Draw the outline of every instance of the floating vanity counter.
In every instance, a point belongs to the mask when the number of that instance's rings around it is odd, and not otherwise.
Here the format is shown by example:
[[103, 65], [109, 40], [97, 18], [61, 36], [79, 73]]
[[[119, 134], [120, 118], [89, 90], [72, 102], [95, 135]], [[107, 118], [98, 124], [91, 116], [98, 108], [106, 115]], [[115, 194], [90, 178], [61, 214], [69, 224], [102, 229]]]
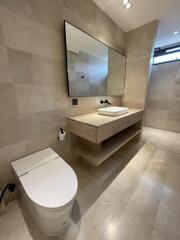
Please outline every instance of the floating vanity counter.
[[[141, 128], [143, 115], [143, 111], [138, 109], [129, 109], [127, 113], [119, 116], [113, 117], [100, 115], [96, 113], [87, 114], [69, 118], [69, 128], [70, 132], [80, 137], [80, 144], [78, 144], [78, 151], [80, 156], [94, 166], [98, 166], [99, 165], [116, 151], [124, 145], [133, 138], [141, 133]], [[84, 139], [84, 141], [81, 140]]]

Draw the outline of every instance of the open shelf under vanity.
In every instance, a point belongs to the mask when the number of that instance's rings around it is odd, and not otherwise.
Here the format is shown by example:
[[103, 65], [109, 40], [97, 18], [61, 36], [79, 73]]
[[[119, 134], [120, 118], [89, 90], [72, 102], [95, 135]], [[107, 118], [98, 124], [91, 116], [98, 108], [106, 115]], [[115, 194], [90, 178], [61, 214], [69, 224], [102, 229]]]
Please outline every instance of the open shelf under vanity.
[[70, 118], [69, 123], [70, 132], [78, 136], [79, 136], [79, 141], [76, 147], [78, 154], [84, 161], [88, 162], [91, 166], [97, 167], [108, 158], [127, 143], [134, 138], [138, 136], [140, 140], [142, 122], [143, 110], [138, 110], [130, 109], [128, 114], [116, 117], [112, 117], [104, 116], [96, 114], [88, 114], [76, 117]]

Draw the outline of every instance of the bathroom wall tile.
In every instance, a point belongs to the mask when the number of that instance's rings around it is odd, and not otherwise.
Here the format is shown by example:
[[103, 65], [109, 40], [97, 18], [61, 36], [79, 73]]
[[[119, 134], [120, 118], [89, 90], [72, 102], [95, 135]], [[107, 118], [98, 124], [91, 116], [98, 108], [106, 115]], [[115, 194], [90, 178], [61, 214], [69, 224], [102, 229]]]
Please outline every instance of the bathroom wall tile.
[[128, 62], [126, 70], [126, 76], [128, 80], [128, 81], [125, 82], [125, 87], [128, 88], [136, 88], [138, 82], [138, 85], [139, 89], [143, 89], [146, 90], [147, 86], [147, 81], [145, 81], [147, 78], [148, 77], [147, 74], [149, 70], [149, 60], [146, 58], [142, 58], [138, 59], [132, 61], [128, 61]]
[[39, 151], [50, 146], [53, 148], [54, 143], [58, 140], [56, 140], [57, 138], [57, 133], [53, 132], [50, 133], [52, 134], [49, 134], [39, 135], [30, 139], [29, 138], [27, 142], [26, 155], [33, 153], [34, 152], [35, 152]]
[[150, 109], [159, 110], [157, 109], [162, 110], [168, 110], [168, 107], [170, 103], [170, 101], [166, 100], [162, 101], [164, 100], [153, 100], [149, 98], [146, 103], [147, 110], [148, 109]]
[[0, 143], [0, 147], [3, 146], [16, 143], [16, 142], [20, 141], [19, 127], [19, 123], [18, 119], [14, 117], [15, 118], [6, 118], [2, 116], [0, 118], [0, 136], [1, 134]]
[[173, 96], [177, 99], [179, 100], [180, 98], [180, 84], [176, 82], [178, 81], [176, 80], [175, 84], [174, 84], [172, 92], [172, 96]]
[[144, 109], [147, 85], [149, 81], [150, 73], [150, 63], [152, 50], [153, 48], [154, 40], [157, 28], [157, 21], [153, 21], [153, 22], [146, 24], [143, 26], [133, 30], [127, 33], [126, 38], [126, 49], [127, 59], [126, 76], [125, 91], [124, 95], [122, 99], [122, 104], [125, 106], [140, 108]]
[[152, 48], [153, 41], [154, 41], [157, 28], [157, 21], [152, 21], [152, 22], [133, 30], [129, 32], [128, 33], [126, 37], [126, 52], [128, 56], [133, 57], [142, 56], [146, 56], [150, 57], [151, 56]]
[[50, 1], [46, 0], [42, 1], [28, 0], [13, 0], [15, 1], [7, 0], [2, 0], [0, 4], [8, 8], [16, 13], [18, 13], [30, 18], [44, 25], [57, 31], [61, 30], [60, 29], [60, 25], [62, 24], [62, 1], [60, 0], [56, 0]]
[[17, 118], [17, 107], [16, 98], [13, 85], [11, 84], [0, 84], [0, 113], [1, 111], [0, 120], [0, 136], [1, 134], [0, 142], [0, 146], [3, 146], [14, 143], [17, 141], [19, 141], [19, 135], [18, 128], [19, 124]]
[[4, 37], [1, 25], [0, 23], [0, 45], [4, 45]]
[[65, 56], [62, 48], [62, 35], [59, 33], [49, 29], [40, 24], [20, 15], [12, 13], [12, 12], [4, 7], [0, 6], [0, 22], [2, 23], [2, 27], [6, 44], [8, 47], [38, 55], [58, 60]]
[[124, 46], [125, 42], [125, 36], [122, 30], [123, 29], [121, 29], [117, 27], [116, 28], [116, 43], [118, 47], [118, 48], [122, 53], [123, 54], [125, 55], [125, 50], [123, 46]]
[[31, 7], [33, 13], [34, 19], [35, 20], [46, 26], [59, 32], [62, 27], [63, 22], [62, 13], [62, 0], [55, 0], [51, 1], [47, 0], [38, 0], [40, 1], [32, 0], [28, 1], [28, 2]]
[[[95, 26], [96, 16], [96, 6], [94, 2], [90, 0], [87, 0], [85, 5], [83, 0], [72, 1], [74, 0], [63, 0], [63, 2], [64, 6], [68, 8], [73, 12], [78, 15], [88, 23], [91, 25]], [[87, 12], [87, 8], [88, 10], [88, 15]]]
[[[153, 68], [152, 74], [151, 76], [151, 80], [150, 84], [152, 88], [164, 89], [165, 88], [171, 88], [174, 84], [174, 82], [176, 78], [177, 67], [177, 63], [176, 62], [174, 63], [167, 63], [158, 65], [154, 65]], [[155, 80], [158, 79], [158, 81]]]
[[8, 51], [9, 60], [10, 64], [11, 72], [14, 84], [15, 83], [23, 83], [28, 84], [33, 83], [32, 72], [32, 55], [25, 52], [19, 51], [12, 49], [9, 48]]
[[[148, 117], [145, 118], [145, 126], [149, 126], [166, 130], [180, 132], [179, 125], [180, 127], [180, 117], [179, 113], [180, 99], [180, 88], [178, 83], [178, 69], [179, 65], [176, 61], [171, 63], [167, 63], [153, 66], [152, 70], [152, 74], [149, 89], [149, 93], [147, 97], [146, 106], [146, 110]], [[159, 111], [156, 115], [148, 114], [151, 111]], [[161, 114], [165, 109], [167, 116], [163, 119], [161, 118], [165, 115]]]
[[142, 109], [144, 108], [144, 104], [145, 98], [146, 93], [144, 89], [125, 88], [124, 92], [124, 96], [122, 98], [122, 102], [123, 106], [127, 106], [133, 108], [138, 108]]
[[154, 88], [152, 89], [151, 87], [150, 92], [149, 98], [154, 101], [170, 101], [172, 97], [172, 91], [171, 93], [170, 88], [164, 88], [161, 90]]
[[164, 130], [171, 131], [178, 133], [180, 132], [180, 122], [179, 121], [177, 122], [178, 121], [167, 120], [166, 123], [166, 129]]
[[177, 68], [176, 77], [176, 78], [179, 83], [180, 77], [180, 63], [178, 62]]
[[168, 111], [166, 110], [157, 109], [159, 110], [154, 109], [152, 110], [153, 109], [149, 109], [145, 111], [145, 118], [152, 118], [166, 121], [166, 120], [168, 117]]
[[28, 0], [13, 0], [15, 1], [7, 0], [2, 0], [0, 4], [5, 7], [8, 8], [14, 12], [17, 13], [28, 16], [28, 17], [33, 18], [34, 16], [33, 17], [33, 12], [31, 8], [30, 3]]
[[176, 121], [176, 122], [180, 123], [180, 110], [177, 109], [176, 111], [170, 110], [168, 113], [168, 120], [172, 121]]
[[18, 112], [20, 114], [32, 113], [39, 112], [42, 110], [42, 103], [40, 93], [38, 87], [33, 85], [27, 84], [16, 84], [15, 87], [15, 92], [17, 100]]
[[63, 109], [60, 111], [56, 110], [50, 111], [46, 111], [42, 113], [38, 114], [40, 119], [40, 133], [41, 135], [46, 134], [50, 134], [52, 132], [59, 132], [60, 127], [64, 129], [66, 126], [66, 121], [67, 119], [66, 114], [67, 110], [63, 110]]
[[12, 83], [12, 79], [8, 60], [8, 55], [7, 48], [2, 46], [0, 46], [0, 73], [1, 71], [0, 78], [0, 83]]
[[[11, 162], [26, 155], [26, 142], [24, 141], [19, 141], [14, 144], [3, 146], [0, 147], [0, 160], [1, 158], [0, 165], [0, 179], [1, 187], [5, 186], [9, 181], [15, 181], [15, 177], [14, 173], [10, 164]], [[4, 174], [5, 173], [7, 174]]]
[[95, 33], [95, 29], [94, 26], [93, 26], [84, 19], [79, 15], [75, 12], [73, 11], [69, 8], [64, 5], [63, 6], [63, 16], [64, 20], [69, 21], [67, 22], [71, 23], [83, 31], [88, 33], [89, 34], [94, 37], [96, 32]]
[[17, 108], [15, 92], [14, 86], [11, 84], [2, 84], [4, 83], [0, 84], [0, 108], [1, 116], [3, 116], [5, 118], [11, 118], [17, 115]]
[[155, 118], [145, 117], [145, 122], [147, 127], [148, 126], [154, 128], [155, 127], [159, 129], [166, 130], [167, 129], [167, 125], [166, 122], [165, 122], [160, 119]]
[[67, 109], [68, 107], [68, 100], [67, 95], [63, 92], [61, 90], [61, 86], [55, 86], [41, 85], [37, 85], [36, 88], [37, 92], [38, 92], [41, 104], [41, 107], [42, 111], [56, 110]]
[[[83, 98], [79, 98], [79, 106], [72, 106], [71, 98], [68, 98], [66, 73], [65, 64], [64, 18], [91, 35], [100, 39], [114, 47], [117, 51], [124, 50], [125, 38], [125, 33], [104, 13], [100, 10], [98, 11], [96, 5], [90, 0], [85, 3], [81, 0], [75, 1], [71, 0], [67, 1], [57, 0], [41, 0], [37, 1], [33, 0], [2, 0], [0, 4], [0, 68], [1, 72], [0, 81], [1, 84], [8, 83], [12, 84], [10, 92], [5, 92], [0, 97], [0, 108], [4, 116], [0, 116], [1, 125], [0, 130], [2, 134], [0, 141], [0, 146], [11, 145], [24, 140], [27, 141], [27, 146], [25, 151], [25, 155], [42, 149], [50, 146], [54, 149], [67, 161], [73, 161], [77, 159], [74, 149], [77, 138], [72, 139], [68, 133], [67, 122], [67, 117], [69, 116], [92, 112], [96, 110], [99, 106], [101, 97]], [[67, 133], [67, 137], [65, 141], [61, 143], [57, 138], [58, 132], [60, 127], [66, 128]], [[120, 104], [121, 97], [109, 97], [110, 102], [116, 105]], [[7, 177], [4, 173], [2, 178], [6, 183], [11, 174], [7, 172]], [[101, 28], [101, 34], [97, 33]], [[8, 52], [6, 48], [1, 46], [7, 46]]]
[[31, 139], [40, 135], [41, 121], [41, 119], [37, 112], [32, 115], [33, 114], [21, 114], [18, 119], [18, 120], [20, 124], [19, 128], [20, 136], [21, 140], [26, 140]]
[[106, 17], [105, 13], [101, 11], [97, 8], [96, 11], [96, 26], [98, 39], [99, 39], [106, 44], [112, 46], [115, 44], [115, 39], [113, 42], [112, 39], [112, 35], [116, 36], [116, 27], [111, 19]]
[[[43, 58], [35, 55], [33, 55], [33, 76], [33, 80], [35, 84], [52, 85], [64, 84], [66, 88], [66, 81], [65, 64], [64, 62], [51, 60], [47, 58]], [[65, 92], [65, 89], [63, 89], [63, 92]]]

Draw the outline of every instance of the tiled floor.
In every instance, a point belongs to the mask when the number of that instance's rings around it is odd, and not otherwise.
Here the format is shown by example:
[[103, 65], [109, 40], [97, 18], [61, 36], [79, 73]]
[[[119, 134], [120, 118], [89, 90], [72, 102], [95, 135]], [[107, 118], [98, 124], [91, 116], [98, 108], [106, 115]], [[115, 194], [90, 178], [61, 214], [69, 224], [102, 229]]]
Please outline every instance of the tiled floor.
[[[77, 197], [74, 205], [69, 227], [60, 239], [69, 240], [154, 240], [180, 240], [180, 234], [180, 159], [180, 134], [153, 129], [145, 128], [143, 135], [143, 141], [146, 141], [145, 145], [132, 143], [119, 151], [115, 154], [101, 166], [96, 169], [91, 168], [87, 165], [80, 162], [73, 165], [79, 180], [79, 187]], [[12, 240], [16, 239], [21, 240], [46, 240], [47, 238], [40, 232], [24, 209], [21, 203], [14, 201], [8, 205], [8, 213], [0, 219], [0, 240]], [[134, 154], [140, 149], [137, 155]]]

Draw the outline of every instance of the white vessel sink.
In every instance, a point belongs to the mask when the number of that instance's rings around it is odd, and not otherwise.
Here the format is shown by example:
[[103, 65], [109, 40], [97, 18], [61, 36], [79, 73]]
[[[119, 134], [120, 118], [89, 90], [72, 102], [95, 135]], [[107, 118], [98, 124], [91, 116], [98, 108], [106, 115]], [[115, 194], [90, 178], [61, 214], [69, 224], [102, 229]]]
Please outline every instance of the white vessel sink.
[[101, 108], [97, 110], [98, 114], [110, 116], [118, 116], [123, 114], [128, 113], [128, 108], [124, 107], [104, 107], [106, 108]]

